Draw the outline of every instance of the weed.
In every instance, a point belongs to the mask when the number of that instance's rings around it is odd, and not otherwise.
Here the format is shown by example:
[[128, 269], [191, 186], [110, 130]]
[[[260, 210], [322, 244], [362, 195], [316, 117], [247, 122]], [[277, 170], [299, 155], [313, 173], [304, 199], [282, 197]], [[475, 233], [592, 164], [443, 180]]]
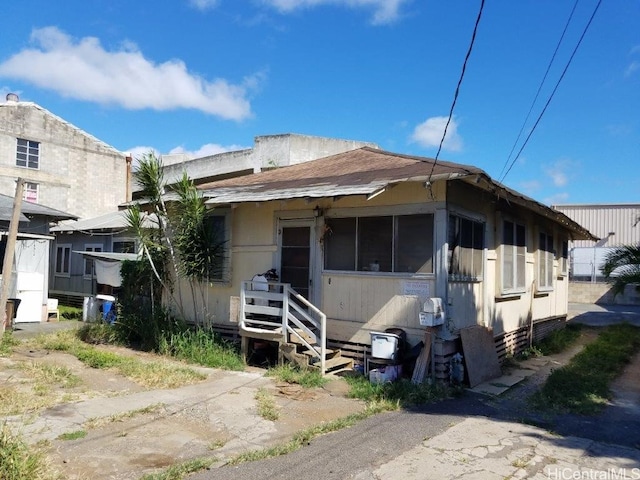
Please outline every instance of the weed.
[[88, 431], [84, 430], [78, 430], [76, 431], [64, 433], [58, 436], [57, 439], [66, 441], [71, 440], [75, 440], [80, 439], [86, 437]]
[[541, 389], [532, 398], [532, 403], [535, 408], [565, 411], [582, 414], [594, 414], [601, 410], [610, 396], [609, 384], [622, 370], [634, 353], [640, 350], [640, 329], [627, 324], [609, 326], [600, 334], [596, 340], [586, 346], [581, 352], [574, 356], [566, 366], [553, 371]]
[[190, 474], [209, 468], [215, 461], [214, 459], [201, 458], [203, 459], [193, 459], [180, 464], [174, 465], [159, 473], [144, 475], [140, 480], [181, 480]]
[[279, 414], [277, 406], [272, 395], [263, 388], [261, 388], [256, 392], [255, 397], [257, 404], [258, 412], [261, 417], [267, 420], [274, 421], [279, 418]]
[[429, 403], [441, 400], [457, 393], [457, 389], [445, 385], [437, 384], [432, 385], [427, 383], [414, 384], [405, 378], [395, 382], [381, 383], [371, 383], [365, 377], [359, 376], [357, 377], [345, 377], [350, 386], [350, 397], [368, 401], [385, 401], [393, 403], [403, 407], [413, 405]]
[[159, 342], [159, 353], [209, 367], [240, 371], [244, 369], [244, 364], [235, 346], [221, 338], [217, 335], [204, 329], [199, 328], [195, 330], [188, 329], [162, 337]]
[[51, 385], [58, 385], [64, 388], [72, 388], [81, 384], [82, 380], [67, 367], [59, 365], [34, 362], [28, 363], [21, 363], [19, 367], [36, 380], [40, 387], [36, 386], [35, 388], [45, 388]]
[[89, 419], [83, 424], [84, 428], [89, 429], [99, 428], [110, 423], [121, 422], [139, 415], [153, 413], [164, 407], [165, 403], [159, 403], [153, 404], [146, 407], [112, 415], [107, 417], [97, 417]]
[[20, 344], [20, 341], [14, 337], [11, 331], [5, 331], [4, 335], [0, 339], [0, 357], [9, 355], [12, 351], [13, 347]]
[[221, 448], [227, 443], [223, 440], [215, 440], [208, 445], [209, 450], [216, 450]]
[[0, 429], [0, 477], [4, 480], [22, 480], [24, 479], [35, 480], [55, 479], [55, 475], [48, 472], [48, 467], [46, 463], [43, 450], [37, 446], [28, 446], [21, 437], [12, 434], [5, 422]]
[[316, 370], [304, 369], [288, 364], [269, 368], [266, 374], [267, 376], [275, 378], [280, 381], [294, 384], [298, 384], [305, 388], [309, 388], [322, 387], [328, 380], [320, 374], [320, 372]]
[[88, 344], [122, 344], [119, 331], [109, 324], [104, 322], [93, 322], [84, 324], [81, 328], [78, 329], [77, 335], [79, 339]]
[[582, 325], [578, 324], [568, 324], [563, 328], [552, 332], [541, 341], [534, 346], [534, 347], [540, 355], [547, 355], [559, 353], [563, 351], [575, 342], [580, 336], [582, 329]]
[[60, 314], [60, 317], [64, 320], [74, 320], [78, 321], [82, 320], [83, 316], [83, 309], [78, 307], [62, 305], [59, 305], [58, 309]]

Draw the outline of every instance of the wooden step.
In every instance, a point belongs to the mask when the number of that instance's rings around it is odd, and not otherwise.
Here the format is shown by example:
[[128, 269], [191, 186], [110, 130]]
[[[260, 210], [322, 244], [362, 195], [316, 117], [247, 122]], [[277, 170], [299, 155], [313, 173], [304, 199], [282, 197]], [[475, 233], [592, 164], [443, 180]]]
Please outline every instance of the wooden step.
[[[325, 365], [325, 373], [329, 373], [336, 370], [341, 369], [353, 369], [353, 360], [345, 357], [340, 357], [331, 358], [326, 360]], [[321, 362], [319, 360], [310, 365], [310, 367], [316, 369], [320, 369]]]
[[[327, 348], [325, 352], [325, 355], [327, 359], [336, 357], [337, 356], [341, 356], [341, 350], [339, 349], [331, 349]], [[304, 349], [304, 350], [299, 353], [301, 353], [310, 357], [319, 357], [319, 353], [315, 351], [308, 349]]]

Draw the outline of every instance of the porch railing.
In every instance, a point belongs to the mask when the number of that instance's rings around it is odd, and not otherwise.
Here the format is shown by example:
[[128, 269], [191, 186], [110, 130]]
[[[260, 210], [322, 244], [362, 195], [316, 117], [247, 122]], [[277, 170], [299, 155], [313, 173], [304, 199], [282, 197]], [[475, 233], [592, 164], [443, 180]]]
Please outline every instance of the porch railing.
[[322, 376], [326, 371], [326, 316], [323, 312], [292, 288], [290, 284], [286, 283], [251, 281], [243, 281], [240, 294], [240, 316], [239, 320], [241, 329], [249, 332], [281, 334], [283, 342], [288, 343], [293, 336], [311, 352], [312, 356], [319, 358]]

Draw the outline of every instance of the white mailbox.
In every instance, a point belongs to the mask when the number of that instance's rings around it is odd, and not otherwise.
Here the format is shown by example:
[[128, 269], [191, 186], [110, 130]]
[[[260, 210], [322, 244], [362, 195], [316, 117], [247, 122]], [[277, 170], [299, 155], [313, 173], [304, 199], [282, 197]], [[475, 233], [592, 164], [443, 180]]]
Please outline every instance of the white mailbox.
[[423, 306], [423, 310], [419, 314], [420, 325], [431, 327], [443, 325], [445, 320], [445, 313], [443, 307], [442, 299], [435, 297], [427, 299]]

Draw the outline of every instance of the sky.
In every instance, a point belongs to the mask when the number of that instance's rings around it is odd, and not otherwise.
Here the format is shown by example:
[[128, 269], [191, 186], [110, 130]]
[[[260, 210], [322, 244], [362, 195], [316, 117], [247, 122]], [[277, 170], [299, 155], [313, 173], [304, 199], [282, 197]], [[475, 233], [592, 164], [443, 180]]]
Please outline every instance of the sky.
[[[640, 0], [487, 0], [481, 11], [481, 0], [170, 0], [155, 2], [145, 0], [21, 0], [2, 5], [4, 19], [0, 37], [0, 94], [17, 93], [22, 101], [32, 101], [119, 150], [139, 155], [152, 150], [160, 154], [185, 153], [194, 157], [252, 147], [255, 136], [292, 133], [374, 142], [387, 151], [428, 157], [480, 167], [493, 178], [545, 204], [640, 203]], [[472, 36], [480, 10], [481, 14], [471, 50]]]

